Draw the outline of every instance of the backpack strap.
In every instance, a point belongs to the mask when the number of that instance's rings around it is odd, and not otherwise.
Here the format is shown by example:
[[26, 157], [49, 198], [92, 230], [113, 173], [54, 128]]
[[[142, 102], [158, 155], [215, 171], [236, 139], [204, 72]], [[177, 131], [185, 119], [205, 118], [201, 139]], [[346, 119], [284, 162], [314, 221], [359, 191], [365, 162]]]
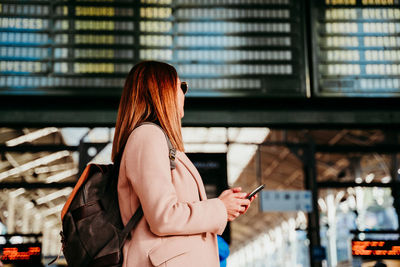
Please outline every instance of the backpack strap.
[[120, 250], [121, 250], [124, 244], [132, 229], [134, 229], [139, 222], [143, 216], [143, 211], [141, 206], [140, 204], [138, 208], [136, 211], [129, 221], [128, 222], [122, 231], [122, 239], [120, 243]]
[[[176, 150], [173, 146], [167, 134], [162, 127], [155, 123], [151, 122], [141, 122], [143, 123], [139, 123], [135, 128], [135, 129], [140, 126], [146, 124], [154, 125], [160, 128], [163, 132], [166, 138], [169, 151], [170, 167], [171, 169], [175, 169], [176, 167], [175, 158], [176, 160]], [[115, 170], [118, 172], [122, 157], [123, 152], [125, 148], [126, 144], [122, 147], [122, 148], [118, 155], [116, 157], [114, 161], [114, 165], [116, 166]]]
[[[134, 229], [139, 222], [143, 216], [143, 212], [142, 207], [140, 204], [138, 208], [132, 217], [130, 219], [122, 231], [122, 240], [120, 250], [123, 246], [132, 229]], [[143, 122], [141, 123], [135, 127], [135, 129], [140, 126], [146, 124], [156, 125], [158, 127], [162, 130], [166, 138], [169, 150], [169, 152], [170, 166], [171, 170], [176, 168], [175, 157], [176, 159], [176, 150], [172, 145], [168, 136], [162, 127], [155, 123], [149, 122]], [[123, 154], [122, 153], [123, 149], [121, 152], [121, 156]]]
[[163, 132], [166, 138], [169, 150], [169, 156], [171, 169], [175, 169], [176, 167], [175, 159], [176, 157], [176, 150], [173, 146], [167, 134], [162, 127], [155, 123], [151, 122], [143, 122], [136, 126], [135, 129], [140, 126], [146, 124], [154, 125], [160, 128]]

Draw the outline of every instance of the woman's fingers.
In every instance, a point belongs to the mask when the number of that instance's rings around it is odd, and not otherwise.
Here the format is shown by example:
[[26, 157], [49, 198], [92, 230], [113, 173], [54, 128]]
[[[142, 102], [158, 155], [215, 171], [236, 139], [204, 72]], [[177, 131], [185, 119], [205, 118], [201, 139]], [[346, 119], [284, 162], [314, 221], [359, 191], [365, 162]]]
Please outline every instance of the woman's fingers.
[[246, 199], [237, 199], [237, 203], [242, 206], [245, 206], [250, 205], [251, 201], [250, 203], [250, 200]]
[[242, 188], [240, 187], [236, 187], [231, 189], [233, 193], [237, 193], [241, 191]]
[[244, 206], [243, 205], [244, 209], [241, 213], [241, 214], [245, 214], [249, 208], [251, 203], [252, 203], [255, 198], [257, 198], [257, 193], [256, 195], [252, 197], [249, 201], [249, 204]]
[[240, 214], [241, 213], [237, 212], [232, 214], [228, 217], [228, 221], [232, 221], [236, 219]]
[[246, 206], [242, 208], [244, 209], [241, 213], [241, 214], [245, 214], [247, 211], [249, 207], [250, 206]]
[[241, 199], [245, 199], [247, 195], [247, 193], [235, 193], [232, 195], [236, 198]]
[[257, 196], [257, 195], [253, 196], [251, 199], [247, 199], [248, 193], [242, 192], [241, 191], [241, 187], [237, 187], [223, 191], [219, 197], [224, 203], [227, 209], [228, 215], [228, 221], [232, 221], [242, 214], [246, 213], [251, 203]]

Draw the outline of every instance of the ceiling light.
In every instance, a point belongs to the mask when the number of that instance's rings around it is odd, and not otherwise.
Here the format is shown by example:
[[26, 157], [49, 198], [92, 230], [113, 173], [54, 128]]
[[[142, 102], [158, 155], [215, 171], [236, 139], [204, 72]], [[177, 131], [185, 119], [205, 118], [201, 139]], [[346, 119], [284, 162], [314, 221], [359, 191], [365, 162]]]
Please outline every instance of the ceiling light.
[[70, 151], [60, 151], [37, 159], [16, 167], [4, 172], [0, 173], [0, 181], [10, 176], [16, 175], [26, 171], [33, 168], [37, 167], [41, 165], [45, 165], [49, 163], [70, 155]]
[[60, 205], [54, 207], [46, 210], [43, 213], [42, 211], [42, 216], [43, 218], [53, 214], [56, 213], [61, 212], [62, 208], [63, 208], [64, 204], [60, 204]]
[[10, 192], [10, 196], [13, 197], [17, 197], [21, 195], [27, 191], [23, 188], [20, 188], [14, 191]]
[[23, 242], [23, 237], [21, 236], [12, 236], [9, 240], [10, 243], [13, 244], [22, 244]]
[[381, 182], [384, 183], [389, 183], [391, 181], [391, 177], [390, 176], [386, 176], [382, 178], [381, 177]]
[[75, 169], [67, 170], [56, 174], [48, 177], [46, 179], [46, 183], [58, 182], [62, 180], [72, 176], [78, 174], [79, 171], [76, 167]]
[[49, 127], [47, 128], [41, 129], [13, 139], [9, 140], [5, 142], [6, 146], [13, 147], [11, 146], [16, 146], [23, 143], [27, 142], [31, 142], [44, 136], [46, 136], [53, 133], [58, 131], [58, 128], [53, 127]]
[[72, 188], [68, 187], [68, 188], [63, 189], [50, 194], [43, 197], [37, 199], [36, 202], [36, 203], [40, 205], [41, 204], [51, 201], [60, 197], [68, 195], [72, 192]]
[[318, 200], [318, 204], [322, 212], [325, 213], [327, 212], [327, 206], [324, 200], [325, 199], [319, 198]]
[[67, 170], [71, 169], [74, 164], [72, 163], [62, 163], [64, 164], [59, 164], [48, 166], [38, 167], [34, 169], [34, 172], [37, 174], [41, 174], [46, 173], [59, 171], [63, 170]]
[[367, 183], [371, 183], [373, 180], [375, 176], [373, 173], [371, 173], [367, 175], [365, 179], [366, 184]]
[[29, 201], [30, 202], [26, 202], [24, 206], [24, 207], [26, 210], [30, 210], [30, 209], [34, 208], [34, 204], [33, 203]]

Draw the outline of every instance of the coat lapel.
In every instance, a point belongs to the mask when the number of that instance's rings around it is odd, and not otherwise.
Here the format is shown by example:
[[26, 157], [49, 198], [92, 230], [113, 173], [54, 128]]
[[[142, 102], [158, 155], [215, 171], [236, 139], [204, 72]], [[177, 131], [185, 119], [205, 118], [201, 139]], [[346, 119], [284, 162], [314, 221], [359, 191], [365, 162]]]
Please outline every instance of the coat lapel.
[[200, 199], [203, 200], [207, 199], [205, 189], [200, 175], [196, 168], [190, 160], [186, 155], [186, 154], [180, 151], [177, 151], [177, 155], [176, 158], [178, 158], [189, 171], [191, 173], [195, 180], [199, 191]]

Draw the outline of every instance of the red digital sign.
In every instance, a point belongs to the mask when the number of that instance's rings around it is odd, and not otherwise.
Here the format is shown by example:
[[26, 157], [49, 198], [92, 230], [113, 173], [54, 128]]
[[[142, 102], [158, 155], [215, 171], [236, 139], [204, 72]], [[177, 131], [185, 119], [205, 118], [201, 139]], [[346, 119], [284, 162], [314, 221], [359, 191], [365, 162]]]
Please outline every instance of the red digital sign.
[[392, 259], [400, 259], [400, 241], [396, 240], [382, 240], [378, 241], [374, 240], [356, 241], [352, 240], [352, 256], [360, 256], [364, 258], [371, 258]]
[[41, 263], [41, 244], [7, 244], [0, 246], [0, 258], [3, 263]]

